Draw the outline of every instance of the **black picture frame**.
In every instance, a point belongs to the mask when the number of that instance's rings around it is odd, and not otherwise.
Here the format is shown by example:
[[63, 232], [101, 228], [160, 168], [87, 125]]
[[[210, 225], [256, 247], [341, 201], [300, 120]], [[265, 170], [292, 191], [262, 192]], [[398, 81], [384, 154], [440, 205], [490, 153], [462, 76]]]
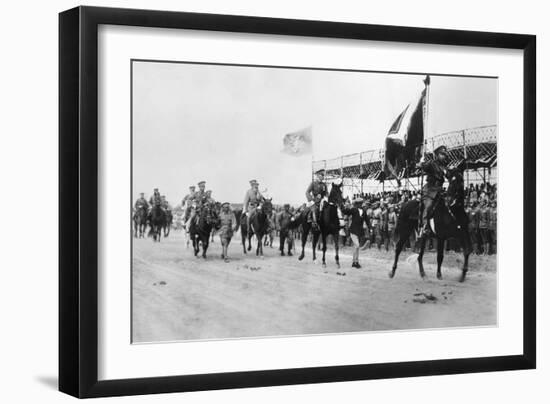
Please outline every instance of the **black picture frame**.
[[[59, 14], [59, 268], [59, 390], [80, 398], [299, 384], [510, 370], [536, 368], [536, 63], [536, 36], [529, 35], [417, 28], [316, 21], [175, 12], [87, 7], [78, 7]], [[98, 381], [98, 74], [98, 28], [100, 24], [284, 35], [447, 45], [518, 49], [523, 51], [524, 69], [523, 88], [523, 169], [524, 174], [523, 201], [523, 353], [519, 355], [490, 357], [272, 370]]]

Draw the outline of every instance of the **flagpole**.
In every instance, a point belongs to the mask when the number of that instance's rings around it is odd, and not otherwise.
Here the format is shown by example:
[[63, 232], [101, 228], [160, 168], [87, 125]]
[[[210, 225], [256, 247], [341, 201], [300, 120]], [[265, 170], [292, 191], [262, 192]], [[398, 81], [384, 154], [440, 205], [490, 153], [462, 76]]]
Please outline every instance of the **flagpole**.
[[[428, 74], [424, 80], [426, 95], [425, 94], [426, 100], [425, 99], [426, 109], [424, 118], [423, 131], [424, 131], [423, 136], [422, 157], [421, 161], [425, 161], [426, 154], [427, 136], [428, 130], [429, 105], [430, 81], [430, 77]], [[421, 200], [419, 204], [418, 227], [420, 232], [421, 225], [427, 225], [422, 223], [422, 204], [423, 194], [424, 172], [421, 166], [421, 187], [420, 196]]]

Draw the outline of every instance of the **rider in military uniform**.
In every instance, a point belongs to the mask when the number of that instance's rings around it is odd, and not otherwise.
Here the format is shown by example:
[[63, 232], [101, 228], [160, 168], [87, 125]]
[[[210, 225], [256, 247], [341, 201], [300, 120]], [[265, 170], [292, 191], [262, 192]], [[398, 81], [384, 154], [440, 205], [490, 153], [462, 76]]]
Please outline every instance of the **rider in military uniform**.
[[149, 205], [147, 201], [144, 196], [144, 193], [140, 193], [140, 198], [137, 199], [134, 206], [136, 211], [143, 209], [146, 211], [148, 210]]
[[306, 205], [307, 213], [312, 212], [312, 222], [317, 224], [317, 217], [323, 207], [323, 205], [326, 200], [327, 194], [327, 187], [324, 181], [324, 177], [325, 171], [321, 169], [315, 173], [315, 178], [310, 184], [306, 190], [305, 196], [306, 195], [307, 202], [308, 201]]
[[[200, 210], [203, 204], [206, 200], [206, 190], [205, 192], [206, 185], [206, 181], [201, 181], [197, 183], [199, 190], [195, 192], [191, 201], [192, 206], [190, 216], [187, 222], [188, 225], [195, 217], [199, 217], [197, 214]], [[189, 228], [189, 226], [186, 227]]]
[[171, 212], [172, 208], [168, 201], [167, 202], [166, 197], [167, 196], [163, 195], [161, 197], [161, 208], [167, 212]]
[[428, 162], [420, 161], [419, 166], [426, 175], [426, 183], [422, 190], [422, 196], [423, 208], [422, 221], [423, 225], [422, 232], [423, 235], [427, 233], [429, 216], [432, 212], [434, 202], [442, 190], [445, 179], [449, 174], [445, 164], [448, 156], [446, 146], [443, 145], [438, 147], [434, 151], [434, 160]]
[[261, 208], [261, 203], [265, 200], [259, 190], [259, 183], [254, 179], [249, 181], [251, 188], [246, 192], [243, 204], [243, 210], [246, 210], [247, 222], [247, 229], [250, 229], [250, 222], [251, 218], [257, 209]]
[[151, 205], [151, 209], [154, 206], [161, 206], [161, 196], [158, 190], [158, 188], [154, 188], [154, 190], [153, 194], [150, 198], [149, 203]]

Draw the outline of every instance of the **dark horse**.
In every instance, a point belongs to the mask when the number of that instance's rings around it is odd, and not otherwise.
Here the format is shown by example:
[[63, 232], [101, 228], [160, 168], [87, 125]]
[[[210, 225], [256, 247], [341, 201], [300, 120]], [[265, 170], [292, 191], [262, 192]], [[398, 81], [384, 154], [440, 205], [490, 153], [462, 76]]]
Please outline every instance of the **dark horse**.
[[142, 208], [137, 209], [134, 214], [133, 216], [134, 226], [134, 237], [138, 238], [143, 238], [144, 236], [145, 231], [147, 222], [147, 209], [144, 207], [140, 207]]
[[202, 243], [202, 257], [206, 260], [206, 252], [208, 248], [211, 233], [214, 226], [217, 222], [217, 214], [211, 205], [207, 203], [197, 212], [198, 218], [194, 217], [189, 226], [189, 233], [193, 246], [195, 256], [198, 256], [200, 245]]
[[163, 228], [165, 238], [168, 237], [170, 232], [173, 220], [173, 216], [171, 211], [170, 210], [166, 210], [165, 215], [165, 220]]
[[[468, 218], [464, 209], [464, 182], [463, 177], [464, 161], [456, 169], [452, 170], [449, 176], [449, 185], [447, 193], [449, 204], [447, 205], [442, 194], [437, 197], [431, 214], [430, 227], [437, 240], [437, 278], [442, 280], [441, 267], [444, 255], [444, 244], [445, 240], [453, 238], [458, 240], [462, 248], [464, 260], [460, 282], [464, 282], [468, 268], [468, 259], [472, 249], [468, 231]], [[395, 250], [395, 259], [392, 269], [389, 273], [390, 278], [394, 277], [400, 252], [412, 233], [418, 225], [419, 201], [413, 200], [403, 205], [398, 221], [396, 231], [399, 237]], [[420, 240], [420, 251], [418, 257], [419, 271], [422, 278], [426, 276], [422, 261], [426, 243], [426, 236], [422, 236]]]
[[328, 199], [328, 202], [324, 203], [323, 208], [318, 214], [317, 223], [308, 221], [310, 210], [302, 211], [295, 221], [302, 226], [302, 251], [299, 257], [299, 261], [303, 259], [305, 255], [304, 250], [310, 230], [312, 233], [312, 243], [313, 261], [316, 261], [316, 251], [320, 235], [321, 237], [322, 249], [323, 255], [322, 262], [323, 266], [327, 266], [325, 261], [327, 236], [332, 235], [335, 247], [335, 258], [338, 268], [340, 267], [339, 260], [339, 239], [340, 221], [338, 215], [338, 209], [343, 204], [342, 189], [342, 183], [338, 184], [332, 183]]
[[323, 267], [326, 267], [325, 257], [326, 249], [327, 236], [331, 235], [334, 243], [335, 251], [335, 260], [338, 268], [340, 268], [339, 257], [339, 241], [340, 221], [338, 215], [338, 208], [343, 205], [342, 187], [342, 183], [338, 184], [333, 183], [328, 198], [328, 202], [324, 204], [323, 208], [320, 213], [319, 227], [321, 231], [322, 253], [323, 251], [322, 262]]
[[153, 240], [160, 242], [161, 237], [163, 228], [165, 223], [166, 217], [164, 210], [160, 206], [156, 205], [152, 207], [149, 217], [149, 221], [150, 227], [149, 236], [153, 236]]
[[[247, 235], [248, 239], [249, 245], [248, 249], [251, 250], [250, 240], [253, 234], [256, 235], [257, 242], [256, 255], [263, 257], [263, 241], [264, 237], [268, 232], [270, 227], [270, 223], [269, 218], [271, 217], [273, 208], [272, 209], [272, 204], [270, 199], [268, 199], [263, 201], [261, 205], [261, 209], [256, 211], [252, 216], [250, 220], [250, 226], [251, 228]], [[246, 226], [246, 219], [245, 221], [245, 228]], [[242, 224], [241, 229], [242, 231]]]

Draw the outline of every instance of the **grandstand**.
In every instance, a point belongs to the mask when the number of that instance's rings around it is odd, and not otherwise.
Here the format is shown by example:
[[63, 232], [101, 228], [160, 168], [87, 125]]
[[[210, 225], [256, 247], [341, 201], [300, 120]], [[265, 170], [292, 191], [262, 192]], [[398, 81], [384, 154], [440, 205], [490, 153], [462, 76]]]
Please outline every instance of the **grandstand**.
[[[468, 168], [465, 173], [466, 184], [488, 182], [495, 183], [497, 178], [497, 125], [472, 128], [440, 134], [426, 140], [426, 160], [433, 158], [433, 150], [442, 144], [448, 147], [450, 161], [448, 166], [452, 167], [466, 157], [468, 160]], [[362, 192], [377, 192], [384, 189], [397, 187], [397, 181], [386, 179], [384, 171], [384, 149], [377, 149], [338, 157], [326, 160], [313, 161], [312, 166], [312, 173], [325, 168], [327, 182], [339, 178], [343, 179], [346, 195]], [[420, 183], [420, 173], [417, 169], [407, 174], [401, 185], [405, 188], [418, 188]]]

